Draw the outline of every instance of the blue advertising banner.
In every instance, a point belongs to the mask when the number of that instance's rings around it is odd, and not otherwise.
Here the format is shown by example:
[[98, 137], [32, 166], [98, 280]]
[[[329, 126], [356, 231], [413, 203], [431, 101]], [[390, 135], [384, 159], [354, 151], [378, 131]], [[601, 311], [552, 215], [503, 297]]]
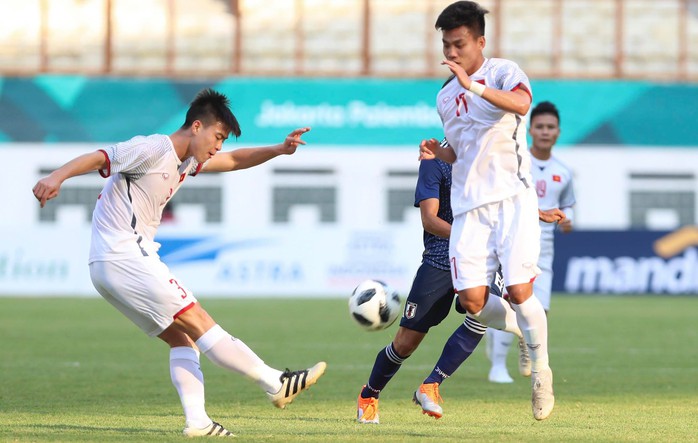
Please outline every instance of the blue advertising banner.
[[698, 295], [698, 226], [687, 226], [672, 232], [660, 231], [579, 231], [567, 235], [556, 233], [555, 248], [553, 291], [575, 293], [622, 294], [675, 294]]

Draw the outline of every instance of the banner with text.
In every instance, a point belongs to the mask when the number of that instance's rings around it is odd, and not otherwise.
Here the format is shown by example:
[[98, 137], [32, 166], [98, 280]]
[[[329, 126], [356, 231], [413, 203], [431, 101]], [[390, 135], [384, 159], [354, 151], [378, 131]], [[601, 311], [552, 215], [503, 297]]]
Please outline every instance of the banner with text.
[[[283, 296], [348, 296], [362, 280], [371, 278], [386, 281], [406, 297], [414, 274], [421, 261], [421, 231], [408, 228], [352, 229], [337, 227], [295, 227], [282, 229], [181, 231], [165, 231], [155, 239], [161, 244], [160, 256], [178, 279], [198, 296], [208, 297]], [[52, 228], [32, 227], [32, 236], [8, 235], [0, 245], [0, 295], [63, 296], [96, 296], [88, 272], [89, 229]]]
[[661, 231], [585, 231], [556, 235], [555, 249], [553, 292], [620, 294], [671, 294], [698, 295], [698, 226], [687, 226], [672, 232]]

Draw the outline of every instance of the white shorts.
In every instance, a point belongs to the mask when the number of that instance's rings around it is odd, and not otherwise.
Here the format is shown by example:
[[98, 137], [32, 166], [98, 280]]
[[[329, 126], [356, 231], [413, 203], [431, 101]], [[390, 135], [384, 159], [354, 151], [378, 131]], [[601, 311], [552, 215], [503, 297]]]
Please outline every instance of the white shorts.
[[101, 296], [119, 310], [149, 336], [157, 336], [170, 326], [178, 315], [192, 307], [197, 301], [190, 291], [181, 284], [158, 257], [138, 257], [140, 258], [111, 261], [96, 261], [89, 265], [91, 278], [94, 286]]
[[536, 279], [533, 286], [534, 294], [539, 300], [547, 312], [550, 309], [553, 274], [553, 267], [554, 247], [552, 238], [549, 240], [542, 240], [540, 255], [538, 262], [538, 266], [541, 270], [541, 274]]
[[505, 286], [531, 282], [540, 272], [537, 265], [540, 247], [540, 232], [537, 196], [534, 189], [530, 188], [510, 198], [485, 205], [455, 216], [452, 226], [449, 250], [454, 287], [457, 291], [480, 286], [488, 286], [501, 262], [504, 282]]

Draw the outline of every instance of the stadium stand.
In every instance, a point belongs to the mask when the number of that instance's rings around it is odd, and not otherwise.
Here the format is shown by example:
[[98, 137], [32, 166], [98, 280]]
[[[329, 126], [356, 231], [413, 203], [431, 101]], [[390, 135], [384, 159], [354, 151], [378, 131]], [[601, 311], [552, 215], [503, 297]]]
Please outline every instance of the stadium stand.
[[[0, 75], [30, 75], [38, 72], [134, 75], [281, 75], [401, 76], [412, 77], [441, 75], [437, 65], [441, 58], [439, 35], [433, 28], [434, 15], [451, 0], [226, 0], [197, 0], [195, 9], [185, 0], [5, 0], [0, 20]], [[682, 80], [698, 79], [698, 45], [689, 44], [698, 40], [698, 3], [694, 0], [564, 0], [483, 0], [479, 2], [492, 11], [487, 33], [493, 42], [488, 55], [516, 59], [533, 77], [606, 78], [640, 78]]]

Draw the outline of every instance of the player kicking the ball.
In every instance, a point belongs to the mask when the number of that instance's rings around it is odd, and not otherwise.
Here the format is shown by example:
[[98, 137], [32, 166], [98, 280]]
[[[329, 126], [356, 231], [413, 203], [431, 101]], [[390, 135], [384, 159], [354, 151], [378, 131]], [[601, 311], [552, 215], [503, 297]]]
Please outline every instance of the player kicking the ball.
[[278, 145], [218, 153], [231, 132], [237, 137], [241, 134], [238, 122], [229, 107], [228, 98], [209, 88], [199, 93], [189, 107], [184, 124], [171, 135], [140, 136], [75, 158], [39, 181], [32, 190], [43, 208], [47, 201], [58, 196], [61, 185], [66, 179], [96, 170], [108, 180], [97, 200], [93, 215], [91, 247], [89, 257], [90, 276], [97, 292], [150, 336], [157, 336], [170, 346], [170, 375], [184, 410], [186, 436], [234, 436], [231, 432], [209, 418], [204, 407], [204, 380], [199, 361], [200, 352], [218, 366], [252, 379], [263, 389], [276, 407], [283, 408], [301, 392], [316, 383], [327, 366], [323, 361], [306, 370], [282, 372], [267, 365], [241, 340], [232, 336], [213, 320], [187, 288], [169, 270], [156, 253], [159, 247], [154, 238], [165, 206], [188, 176], [195, 176], [200, 172], [227, 172], [256, 166], [280, 155], [292, 155], [303, 142], [300, 137], [311, 128], [295, 129]]

